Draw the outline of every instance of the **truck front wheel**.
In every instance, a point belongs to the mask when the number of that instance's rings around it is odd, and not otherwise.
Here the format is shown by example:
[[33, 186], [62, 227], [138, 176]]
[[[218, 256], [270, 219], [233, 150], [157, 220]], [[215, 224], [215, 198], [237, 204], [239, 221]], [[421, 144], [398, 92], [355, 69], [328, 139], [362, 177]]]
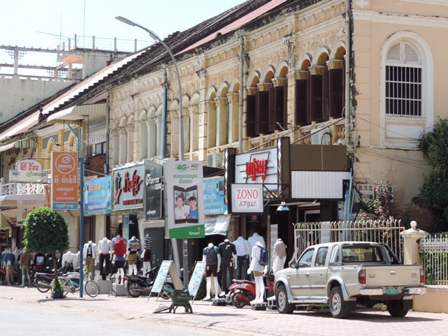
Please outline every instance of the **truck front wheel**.
[[392, 317], [404, 317], [408, 313], [408, 309], [405, 308], [404, 305], [403, 299], [399, 299], [401, 300], [397, 300], [389, 301], [387, 303], [387, 309], [389, 313]]
[[329, 305], [330, 311], [333, 317], [338, 318], [344, 318], [348, 317], [351, 311], [351, 306], [345, 301], [344, 300], [341, 288], [340, 286], [336, 286], [331, 290], [330, 295], [330, 300]]
[[295, 306], [289, 303], [287, 293], [284, 285], [280, 285], [277, 290], [276, 293], [277, 308], [279, 313], [284, 314], [290, 314], [294, 311], [295, 307]]

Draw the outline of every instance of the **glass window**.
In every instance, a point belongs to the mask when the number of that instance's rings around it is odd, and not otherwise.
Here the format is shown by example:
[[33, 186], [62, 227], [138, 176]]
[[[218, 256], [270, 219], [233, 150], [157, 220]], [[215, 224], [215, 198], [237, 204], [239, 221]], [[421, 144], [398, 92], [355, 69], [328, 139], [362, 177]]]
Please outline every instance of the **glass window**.
[[305, 251], [299, 260], [299, 267], [311, 267], [312, 260], [314, 253], [314, 249], [310, 249], [306, 251]]
[[320, 248], [319, 248], [316, 256], [315, 265], [317, 267], [325, 266], [326, 259], [328, 251], [328, 247], [322, 247]]
[[342, 250], [343, 254], [343, 262], [385, 262], [380, 247], [376, 246], [344, 246]]

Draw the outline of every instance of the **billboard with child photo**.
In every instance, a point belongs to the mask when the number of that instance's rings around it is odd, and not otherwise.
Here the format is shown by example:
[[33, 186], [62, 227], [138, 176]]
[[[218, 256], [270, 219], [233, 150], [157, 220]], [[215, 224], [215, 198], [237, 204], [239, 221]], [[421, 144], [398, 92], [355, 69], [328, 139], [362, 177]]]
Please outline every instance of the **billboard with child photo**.
[[164, 167], [166, 199], [167, 203], [167, 237], [172, 238], [200, 238], [205, 237], [203, 195], [204, 195], [203, 174], [203, 169], [202, 162], [192, 161], [167, 161]]

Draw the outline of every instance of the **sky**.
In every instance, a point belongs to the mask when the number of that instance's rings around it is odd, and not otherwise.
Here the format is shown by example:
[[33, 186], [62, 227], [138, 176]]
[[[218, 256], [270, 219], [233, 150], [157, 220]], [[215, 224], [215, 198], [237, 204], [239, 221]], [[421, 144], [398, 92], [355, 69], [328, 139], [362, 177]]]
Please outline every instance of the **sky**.
[[[112, 38], [117, 38], [119, 48], [128, 51], [133, 50], [134, 40], [142, 41], [138, 49], [153, 42], [146, 32], [139, 28], [127, 25], [115, 19], [116, 16], [122, 16], [153, 31], [162, 39], [176, 31], [182, 31], [244, 2], [243, 0], [85, 0], [0, 0], [0, 45], [56, 49], [64, 41], [77, 35], [80, 43], [85, 43], [87, 48], [91, 43], [91, 37], [95, 36], [97, 48], [113, 46]], [[44, 65], [52, 66], [56, 64], [56, 56], [36, 53], [29, 53], [20, 59], [19, 64]], [[13, 60], [4, 49], [0, 49], [0, 63], [13, 64]], [[2, 66], [0, 73], [10, 73], [11, 69]]]

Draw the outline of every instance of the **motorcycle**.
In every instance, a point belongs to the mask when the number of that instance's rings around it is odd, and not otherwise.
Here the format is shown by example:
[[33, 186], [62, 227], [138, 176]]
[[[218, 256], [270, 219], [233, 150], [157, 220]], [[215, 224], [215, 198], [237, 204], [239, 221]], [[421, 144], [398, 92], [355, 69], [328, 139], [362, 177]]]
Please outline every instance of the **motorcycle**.
[[[142, 294], [147, 296], [150, 295], [153, 285], [158, 273], [160, 266], [158, 266], [153, 268], [144, 275], [126, 275], [125, 280], [127, 283], [127, 290], [130, 296], [136, 298], [142, 295]], [[174, 290], [174, 285], [170, 282], [165, 282], [162, 291], [160, 295], [162, 298], [167, 300], [171, 298], [171, 294]]]
[[[254, 300], [256, 296], [256, 286], [255, 282], [248, 280], [238, 280], [232, 279], [233, 284], [229, 287], [229, 297], [232, 304], [234, 306], [237, 308], [242, 308], [247, 305], [250, 305], [250, 302]], [[273, 293], [274, 287], [274, 280], [275, 278], [271, 271], [264, 275], [265, 281], [267, 281], [269, 285], [268, 288], [268, 293], [264, 293], [268, 298]]]

